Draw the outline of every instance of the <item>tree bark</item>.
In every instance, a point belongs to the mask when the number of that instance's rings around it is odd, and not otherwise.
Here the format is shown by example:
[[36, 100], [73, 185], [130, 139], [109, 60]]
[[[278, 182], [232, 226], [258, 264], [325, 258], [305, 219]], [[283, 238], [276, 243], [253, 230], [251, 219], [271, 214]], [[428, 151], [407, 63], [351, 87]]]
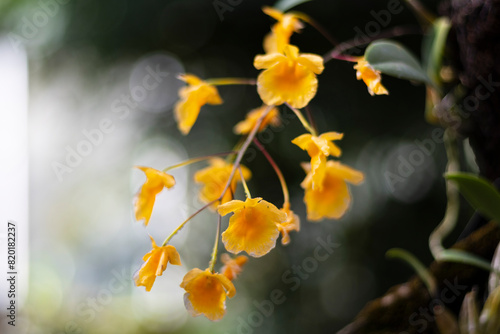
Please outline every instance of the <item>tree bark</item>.
[[[342, 329], [338, 334], [385, 334], [389, 333], [404, 334], [414, 334], [418, 333], [431, 334], [439, 334], [436, 327], [432, 312], [435, 305], [443, 305], [448, 309], [457, 313], [465, 295], [472, 287], [484, 285], [490, 273], [469, 265], [447, 262], [438, 262], [434, 261], [429, 268], [430, 272], [435, 278], [438, 285], [438, 292], [436, 296], [430, 296], [425, 286], [418, 276], [413, 277], [410, 281], [393, 287], [382, 297], [368, 303], [351, 324]], [[456, 244], [452, 248], [464, 250], [477, 255], [485, 259], [491, 260], [495, 250], [500, 240], [500, 229], [496, 223], [491, 222]]]
[[451, 18], [452, 27], [448, 40], [448, 58], [458, 74], [459, 83], [466, 89], [464, 97], [458, 101], [462, 108], [463, 120], [459, 129], [460, 133], [468, 138], [475, 154], [478, 166], [482, 175], [493, 181], [500, 177], [500, 0], [453, 0], [442, 4], [440, 13]]

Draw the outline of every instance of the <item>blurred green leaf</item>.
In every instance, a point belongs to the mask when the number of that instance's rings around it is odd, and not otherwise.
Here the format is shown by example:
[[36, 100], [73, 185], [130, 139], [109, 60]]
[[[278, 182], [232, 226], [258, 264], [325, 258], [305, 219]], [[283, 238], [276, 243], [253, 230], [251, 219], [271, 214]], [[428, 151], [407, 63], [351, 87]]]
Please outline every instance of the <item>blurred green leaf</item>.
[[283, 12], [285, 12], [294, 7], [306, 2], [313, 1], [311, 0], [278, 0], [273, 7]]
[[447, 249], [439, 253], [437, 260], [450, 262], [461, 263], [475, 266], [491, 272], [496, 270], [491, 267], [489, 262], [484, 259], [477, 256], [471, 253], [462, 250], [456, 249]]
[[440, 82], [440, 70], [441, 68], [443, 55], [449, 30], [451, 26], [448, 18], [444, 17], [440, 17], [434, 21], [431, 31], [424, 39], [422, 48], [423, 52], [422, 56], [423, 62], [423, 67], [429, 77], [434, 83], [439, 84]]
[[490, 219], [494, 220], [498, 223], [500, 223], [500, 193], [486, 180], [473, 174], [467, 173], [451, 173], [444, 176], [449, 180], [455, 182], [458, 186], [461, 193], [474, 208]]
[[392, 41], [384, 40], [380, 40], [374, 42], [369, 45], [365, 52], [365, 58], [373, 68], [380, 71], [385, 74], [397, 77], [403, 79], [413, 80], [421, 82], [430, 83], [430, 81], [416, 57], [408, 50], [400, 44]]
[[404, 261], [412, 267], [423, 282], [426, 286], [430, 294], [433, 295], [437, 292], [437, 285], [435, 279], [426, 267], [422, 264], [420, 260], [411, 253], [403, 249], [397, 248], [391, 248], [386, 253], [386, 257], [391, 258], [398, 258]]

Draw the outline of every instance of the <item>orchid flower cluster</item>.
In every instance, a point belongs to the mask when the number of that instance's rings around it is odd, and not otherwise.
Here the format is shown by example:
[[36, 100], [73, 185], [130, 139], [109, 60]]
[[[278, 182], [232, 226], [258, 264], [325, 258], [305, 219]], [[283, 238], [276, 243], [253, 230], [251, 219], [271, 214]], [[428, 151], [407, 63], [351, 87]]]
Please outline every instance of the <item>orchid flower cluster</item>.
[[[265, 55], [256, 55], [253, 66], [261, 71], [256, 80], [228, 78], [203, 80], [192, 74], [183, 74], [178, 77], [188, 85], [179, 90], [180, 101], [175, 105], [174, 114], [179, 129], [185, 136], [189, 133], [204, 105], [218, 105], [224, 103], [216, 87], [222, 85], [245, 84], [255, 85], [263, 104], [250, 111], [243, 120], [234, 126], [234, 132], [242, 136], [242, 140], [233, 151], [194, 159], [160, 170], [147, 167], [136, 167], [145, 173], [146, 180], [135, 197], [134, 206], [136, 220], [148, 225], [157, 194], [166, 188], [171, 189], [177, 181], [167, 172], [171, 169], [206, 160], [209, 165], [194, 174], [194, 181], [200, 185], [199, 198], [206, 204], [178, 226], [159, 247], [151, 236], [152, 250], [143, 257], [144, 263], [134, 276], [135, 284], [150, 291], [157, 277], [162, 275], [168, 264], [181, 265], [180, 256], [170, 241], [192, 218], [205, 209], [215, 211], [218, 219], [214, 249], [207, 269], [194, 268], [187, 273], [179, 286], [185, 290], [185, 306], [192, 316], [203, 315], [213, 321], [221, 320], [226, 312], [225, 300], [234, 296], [236, 292], [233, 282], [240, 274], [248, 258], [244, 255], [235, 256], [245, 251], [251, 257], [262, 257], [275, 247], [280, 234], [283, 246], [291, 242], [290, 232], [300, 230], [300, 219], [291, 209], [287, 184], [278, 166], [264, 147], [256, 138], [256, 134], [270, 126], [280, 125], [280, 116], [277, 106], [285, 105], [293, 111], [307, 132], [298, 136], [291, 142], [309, 154], [310, 162], [301, 163], [306, 175], [302, 184], [308, 220], [317, 221], [327, 218], [340, 219], [349, 208], [351, 200], [348, 183], [356, 185], [363, 181], [363, 173], [341, 163], [338, 159], [343, 151], [333, 142], [343, 139], [342, 133], [332, 131], [320, 134], [303, 115], [301, 109], [306, 107], [316, 94], [318, 85], [317, 76], [324, 71], [324, 59], [318, 55], [300, 52], [298, 47], [290, 44], [290, 37], [301, 30], [311, 19], [303, 13], [284, 13], [274, 8], [266, 7], [262, 11], [277, 21], [263, 42]], [[242, 157], [251, 143], [258, 147], [272, 166], [281, 184], [284, 200], [280, 208], [260, 197], [252, 197], [246, 182], [252, 177], [251, 171], [241, 164]], [[365, 82], [371, 95], [389, 94], [382, 85], [380, 72], [376, 71], [361, 57], [338, 58], [355, 62], [356, 78]], [[219, 238], [223, 242], [225, 249], [236, 257], [225, 253], [220, 256], [223, 265], [217, 273], [216, 268]], [[240, 182], [244, 187], [246, 198], [241, 200], [233, 198], [237, 187]], [[231, 214], [228, 227], [221, 233], [221, 217]]]

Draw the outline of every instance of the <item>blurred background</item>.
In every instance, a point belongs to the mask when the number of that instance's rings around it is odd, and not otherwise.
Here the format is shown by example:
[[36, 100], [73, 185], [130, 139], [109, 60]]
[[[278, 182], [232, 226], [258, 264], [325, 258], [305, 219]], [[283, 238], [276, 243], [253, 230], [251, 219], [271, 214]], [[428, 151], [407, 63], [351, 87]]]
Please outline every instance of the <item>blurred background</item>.
[[[416, 254], [426, 264], [432, 260], [427, 245], [428, 236], [444, 214], [445, 196], [442, 175], [447, 161], [438, 132], [424, 121], [424, 87], [389, 77], [382, 78], [391, 95], [370, 97], [364, 84], [356, 79], [352, 63], [332, 60], [319, 78], [319, 91], [310, 106], [320, 132], [333, 131], [345, 132], [342, 161], [366, 173], [365, 183], [352, 189], [353, 206], [341, 220], [307, 223], [300, 185], [304, 175], [299, 163], [308, 159], [307, 154], [289, 142], [304, 131], [288, 109], [281, 108], [285, 126], [262, 133], [259, 137], [282, 169], [291, 191], [293, 209], [303, 219], [300, 233], [291, 232], [292, 241], [286, 248], [280, 244], [264, 258], [251, 259], [236, 282], [237, 296], [227, 302], [227, 315], [218, 324], [201, 317], [193, 318], [185, 311], [180, 283], [185, 273], [195, 267], [205, 268], [209, 260], [217, 219], [208, 211], [198, 216], [172, 240], [182, 257], [183, 266], [170, 266], [149, 293], [133, 285], [132, 276], [151, 247], [148, 234], [161, 241], [182, 221], [201, 206], [192, 174], [207, 164], [200, 163], [171, 171], [178, 183], [174, 189], [160, 193], [148, 228], [133, 220], [132, 199], [145, 178], [133, 165], [144, 165], [160, 169], [188, 158], [230, 150], [238, 139], [231, 129], [249, 110], [261, 105], [254, 86], [226, 86], [219, 89], [225, 104], [205, 107], [188, 137], [179, 134], [171, 111], [182, 83], [175, 76], [186, 71], [202, 78], [233, 77], [255, 78], [259, 72], [252, 66], [254, 55], [263, 53], [262, 42], [274, 21], [260, 11], [263, 5], [273, 5], [274, 1], [152, 0], [144, 1], [0, 0], [0, 41], [1, 95], [6, 107], [1, 109], [2, 187], [2, 225], [9, 219], [17, 221], [19, 267], [17, 333], [331, 333], [347, 325], [367, 302], [383, 294], [390, 286], [405, 281], [414, 273], [402, 263], [385, 259], [386, 250], [399, 246]], [[374, 37], [386, 29], [403, 25], [418, 28], [418, 23], [403, 1], [315, 0], [296, 7], [314, 18], [339, 42], [366, 35]], [[242, 161], [254, 174], [249, 186], [253, 196], [261, 196], [279, 206], [283, 203], [280, 185], [269, 163], [254, 149]], [[304, 52], [324, 55], [334, 47], [309, 25], [291, 40]], [[419, 54], [422, 35], [414, 34], [395, 38]], [[314, 258], [314, 250], [330, 240], [336, 247], [322, 262]], [[402, 9], [385, 19], [378, 14], [387, 9], [390, 2]], [[435, 1], [423, 1], [435, 12]], [[2, 313], [8, 303], [2, 294]], [[470, 208], [463, 206], [464, 216], [469, 216]], [[279, 303], [272, 297], [281, 291]], [[362, 56], [362, 48], [352, 53]]]

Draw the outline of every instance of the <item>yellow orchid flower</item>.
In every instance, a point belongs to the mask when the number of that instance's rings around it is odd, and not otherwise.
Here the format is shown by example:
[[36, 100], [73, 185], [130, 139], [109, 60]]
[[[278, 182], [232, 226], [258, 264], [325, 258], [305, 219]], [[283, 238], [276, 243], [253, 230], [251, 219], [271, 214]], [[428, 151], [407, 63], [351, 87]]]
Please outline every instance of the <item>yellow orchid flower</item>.
[[161, 276], [169, 261], [173, 265], [181, 265], [180, 257], [175, 247], [170, 245], [158, 247], [151, 236], [152, 250], [143, 257], [144, 264], [141, 267], [134, 275], [134, 279], [136, 286], [145, 286], [146, 291], [150, 291], [154, 283], [157, 276]]
[[189, 271], [184, 277], [180, 287], [185, 289], [184, 301], [186, 308], [191, 315], [196, 317], [202, 314], [210, 320], [215, 321], [222, 319], [226, 312], [226, 307], [225, 303], [226, 297], [232, 298], [236, 292], [234, 285], [227, 277], [218, 273], [211, 273], [209, 269], [203, 270], [196, 268]]
[[285, 213], [281, 211], [272, 204], [260, 198], [247, 198], [244, 202], [239, 200], [234, 200], [218, 206], [218, 211], [220, 215], [224, 216], [233, 211], [234, 215], [230, 218], [228, 228], [222, 234], [222, 239], [227, 251], [236, 254], [242, 251], [246, 251], [250, 255], [254, 257], [260, 257], [266, 254], [275, 247], [276, 241], [279, 235], [278, 224], [285, 222], [287, 217]]
[[306, 106], [315, 95], [317, 91], [318, 82], [316, 75], [321, 73], [324, 68], [322, 57], [312, 54], [300, 54], [299, 50], [296, 46], [288, 45], [284, 48], [284, 54], [280, 53], [272, 53], [264, 55], [257, 55], [254, 60], [254, 66], [258, 69], [266, 69], [257, 77], [257, 89], [260, 96], [264, 103], [268, 105], [280, 105], [284, 103], [288, 103], [295, 108], [302, 108]]
[[311, 158], [312, 182], [312, 187], [315, 189], [321, 190], [321, 186], [325, 175], [327, 157], [330, 156], [339, 157], [341, 154], [341, 149], [332, 142], [334, 140], [339, 140], [343, 138], [343, 134], [335, 132], [328, 132], [318, 136], [314, 136], [310, 134], [304, 134], [293, 139], [292, 143], [300, 147], [301, 149], [306, 150]]
[[147, 226], [149, 222], [155, 201], [156, 195], [165, 188], [172, 188], [175, 184], [175, 179], [170, 175], [152, 168], [139, 166], [134, 166], [143, 171], [146, 175], [146, 180], [135, 197], [134, 202], [135, 219], [138, 221], [144, 220], [144, 224]]
[[326, 168], [325, 175], [321, 189], [315, 189], [312, 187], [313, 179], [311, 168], [309, 164], [304, 164], [304, 168], [308, 173], [301, 185], [305, 190], [304, 201], [306, 205], [308, 221], [318, 221], [325, 218], [338, 219], [342, 217], [350, 206], [351, 198], [347, 184], [347, 182], [357, 185], [363, 181], [364, 177], [363, 173], [340, 163], [340, 162], [330, 160], [326, 164]]
[[[261, 107], [251, 110], [246, 116], [245, 120], [241, 121], [235, 125], [234, 130], [234, 134], [249, 134], [255, 126], [258, 120], [259, 120], [263, 113], [267, 111], [268, 106], [265, 105]], [[275, 127], [281, 124], [278, 108], [272, 108], [264, 118], [258, 130], [260, 132], [264, 130], [269, 124]]]
[[236, 258], [231, 258], [229, 254], [225, 253], [221, 255], [221, 260], [224, 265], [221, 269], [222, 275], [226, 276], [230, 281], [234, 280], [242, 271], [243, 267], [246, 263], [248, 261], [248, 257], [244, 255], [237, 256]]
[[354, 67], [357, 71], [356, 76], [358, 80], [363, 80], [367, 87], [369, 92], [371, 96], [378, 95], [387, 95], [389, 94], [387, 90], [381, 83], [381, 72], [376, 70], [366, 61], [364, 57], [360, 57], [357, 63]]
[[283, 212], [287, 215], [286, 221], [282, 223], [278, 224], [278, 228], [280, 233], [281, 233], [282, 237], [281, 241], [282, 245], [286, 245], [290, 243], [291, 239], [290, 240], [289, 232], [294, 231], [300, 231], [300, 220], [299, 216], [295, 214], [292, 210], [290, 210], [288, 206], [283, 207], [279, 210]]
[[[209, 203], [219, 198], [228, 181], [233, 168], [233, 164], [228, 163], [224, 160], [220, 158], [214, 158], [209, 160], [210, 166], [200, 170], [194, 174], [194, 178], [195, 182], [203, 184], [203, 185], [199, 193], [200, 200], [206, 203]], [[232, 199], [237, 187], [237, 183], [241, 181], [240, 171], [236, 171], [235, 175], [232, 179], [230, 187], [226, 192], [222, 199], [221, 203], [216, 203], [210, 207], [215, 210], [218, 204], [223, 204], [228, 202]], [[242, 165], [240, 165], [244, 180], [249, 180], [251, 177], [251, 173], [249, 169]]]
[[222, 104], [223, 102], [216, 87], [191, 74], [179, 75], [179, 79], [180, 79], [186, 82], [189, 85], [180, 89], [179, 92], [180, 101], [174, 106], [174, 115], [178, 124], [178, 128], [184, 135], [188, 134], [198, 117], [201, 107], [206, 104], [217, 105]]
[[304, 26], [297, 15], [290, 13], [284, 13], [272, 7], [263, 7], [263, 12], [278, 21], [271, 29], [271, 32], [265, 37], [263, 46], [266, 53], [273, 53], [275, 52], [282, 53], [285, 47], [289, 44], [291, 35], [295, 32], [299, 32]]

